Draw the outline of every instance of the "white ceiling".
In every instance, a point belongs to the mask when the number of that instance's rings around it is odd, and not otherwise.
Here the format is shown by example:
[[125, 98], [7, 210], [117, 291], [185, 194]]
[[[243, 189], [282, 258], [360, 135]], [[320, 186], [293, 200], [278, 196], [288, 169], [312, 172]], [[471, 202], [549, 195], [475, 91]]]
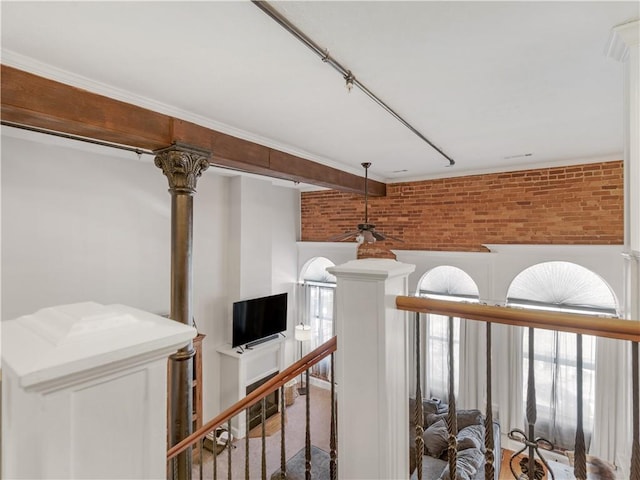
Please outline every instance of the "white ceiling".
[[366, 86], [457, 162], [451, 169], [446, 160], [357, 89], [348, 94], [341, 76], [250, 2], [2, 2], [2, 63], [185, 119], [361, 175], [360, 162], [372, 161], [371, 176], [384, 182], [607, 159], [622, 158], [622, 64], [606, 56], [605, 51], [612, 27], [640, 17], [640, 2], [430, 2], [272, 2], [275, 7], [358, 78]]

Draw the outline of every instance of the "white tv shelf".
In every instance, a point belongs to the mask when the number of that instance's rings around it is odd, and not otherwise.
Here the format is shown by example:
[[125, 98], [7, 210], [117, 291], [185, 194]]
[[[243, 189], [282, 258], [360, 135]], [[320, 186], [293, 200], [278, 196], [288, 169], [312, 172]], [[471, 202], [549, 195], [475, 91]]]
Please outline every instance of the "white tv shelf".
[[[241, 353], [238, 347], [233, 348], [230, 344], [223, 344], [216, 349], [220, 355], [220, 405], [222, 410], [228, 408], [246, 396], [246, 387], [274, 373], [281, 371], [284, 367], [284, 338], [280, 338], [263, 343]], [[234, 418], [231, 423], [232, 433], [236, 438], [244, 438], [246, 422], [244, 411], [242, 413]]]

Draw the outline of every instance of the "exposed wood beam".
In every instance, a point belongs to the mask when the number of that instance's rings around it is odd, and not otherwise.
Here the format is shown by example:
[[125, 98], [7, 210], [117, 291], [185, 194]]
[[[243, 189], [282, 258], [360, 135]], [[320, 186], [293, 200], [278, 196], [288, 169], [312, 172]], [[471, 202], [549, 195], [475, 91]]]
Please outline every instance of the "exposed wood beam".
[[170, 138], [171, 126], [170, 117], [92, 93], [3, 65], [1, 75], [1, 89], [2, 120], [116, 143], [154, 150], [171, 145], [166, 141]]
[[[271, 177], [316, 185], [342, 191], [364, 194], [364, 178], [316, 162], [283, 152], [179, 119], [48, 79], [9, 66], [1, 65], [1, 115], [3, 121], [150, 150], [155, 150], [166, 147], [174, 143], [182, 143], [211, 151], [212, 155], [210, 163], [217, 166]], [[384, 196], [386, 192], [386, 183], [369, 180], [369, 195]]]

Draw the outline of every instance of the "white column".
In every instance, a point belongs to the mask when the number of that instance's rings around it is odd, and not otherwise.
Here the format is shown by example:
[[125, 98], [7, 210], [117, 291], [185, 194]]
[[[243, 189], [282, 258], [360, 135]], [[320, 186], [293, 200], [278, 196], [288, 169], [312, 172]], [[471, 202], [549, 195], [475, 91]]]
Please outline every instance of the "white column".
[[416, 267], [386, 259], [366, 259], [352, 261], [340, 266], [332, 267], [327, 270], [337, 277], [336, 304], [336, 329], [338, 344], [336, 359], [336, 376], [338, 395], [338, 473], [340, 479], [409, 479], [408, 350], [407, 314], [395, 308], [396, 295], [406, 295], [408, 290], [408, 276]]
[[623, 304], [625, 318], [640, 319], [640, 172], [640, 21], [636, 20], [616, 27], [612, 31], [607, 51], [609, 56], [624, 63], [624, 170], [625, 232], [624, 237], [625, 279]]
[[2, 478], [23, 479], [47, 478], [84, 479], [92, 478], [127, 479], [156, 479], [166, 477], [167, 425], [167, 357], [195, 337], [196, 330], [181, 323], [121, 305], [105, 306], [89, 302], [44, 309], [34, 314], [3, 322], [2, 443]]

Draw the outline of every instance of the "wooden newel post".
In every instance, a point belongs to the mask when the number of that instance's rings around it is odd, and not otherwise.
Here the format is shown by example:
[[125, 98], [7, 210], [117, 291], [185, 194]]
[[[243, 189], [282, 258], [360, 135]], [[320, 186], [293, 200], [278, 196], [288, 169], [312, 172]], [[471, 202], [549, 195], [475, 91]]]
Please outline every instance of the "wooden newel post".
[[[209, 152], [178, 144], [156, 151], [155, 165], [161, 169], [168, 179], [171, 198], [171, 297], [170, 318], [189, 326], [193, 326], [192, 299], [192, 268], [193, 196], [198, 178], [209, 166]], [[193, 346], [191, 342], [170, 356], [169, 374], [170, 378], [169, 393], [169, 447], [174, 445], [192, 433], [192, 398]], [[170, 474], [172, 478], [181, 480], [191, 478], [191, 449], [174, 458]]]

